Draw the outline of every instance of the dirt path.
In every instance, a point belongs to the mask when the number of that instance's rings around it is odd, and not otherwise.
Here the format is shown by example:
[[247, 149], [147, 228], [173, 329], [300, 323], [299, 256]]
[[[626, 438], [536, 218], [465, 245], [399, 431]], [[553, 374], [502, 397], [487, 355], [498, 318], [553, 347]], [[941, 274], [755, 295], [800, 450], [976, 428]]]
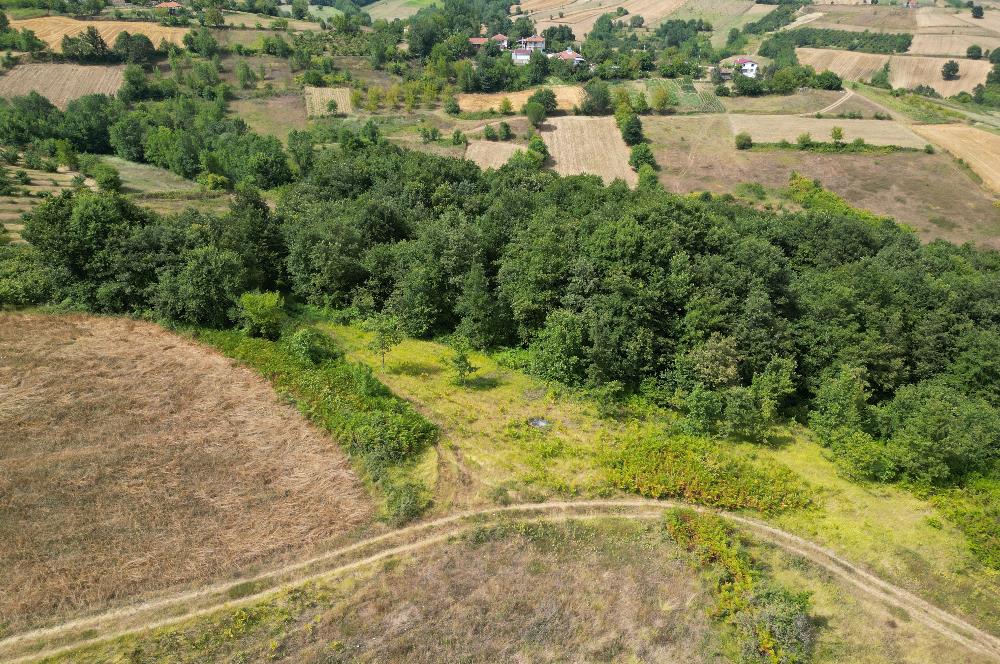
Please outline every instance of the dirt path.
[[[255, 576], [235, 580], [13, 636], [0, 641], [0, 658], [16, 662], [27, 662], [82, 646], [107, 641], [132, 633], [161, 627], [224, 609], [252, 603], [306, 582], [347, 572], [381, 560], [441, 543], [468, 530], [510, 515], [547, 520], [585, 519], [611, 516], [630, 519], [657, 518], [666, 508], [687, 507], [705, 513], [716, 514], [751, 531], [763, 540], [808, 560], [878, 601], [904, 611], [912, 618], [942, 636], [981, 654], [1000, 660], [1000, 639], [863, 570], [828, 549], [756, 519], [668, 500], [629, 499], [558, 502], [518, 505], [463, 512], [406, 527]], [[248, 590], [240, 597], [239, 590]]]
[[854, 96], [854, 90], [846, 90], [843, 96], [828, 106], [814, 113], [806, 113], [800, 114], [804, 117], [813, 116], [820, 114], [825, 114], [835, 109]]

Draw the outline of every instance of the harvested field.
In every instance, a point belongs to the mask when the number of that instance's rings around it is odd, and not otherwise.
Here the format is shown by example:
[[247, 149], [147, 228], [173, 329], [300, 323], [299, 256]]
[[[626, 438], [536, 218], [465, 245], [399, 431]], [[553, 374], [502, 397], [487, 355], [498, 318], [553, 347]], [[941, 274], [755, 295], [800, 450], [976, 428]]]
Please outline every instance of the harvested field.
[[790, 114], [815, 113], [831, 105], [844, 97], [845, 92], [813, 89], [801, 89], [789, 95], [764, 95], [756, 97], [737, 96], [719, 98], [728, 113], [760, 114]]
[[384, 19], [390, 22], [395, 18], [403, 19], [408, 18], [421, 9], [436, 4], [436, 0], [379, 0], [364, 7], [364, 11], [370, 15], [373, 20]]
[[890, 81], [894, 88], [913, 88], [919, 85], [928, 85], [944, 96], [951, 96], [963, 91], [970, 92], [977, 85], [984, 82], [992, 66], [987, 60], [976, 61], [963, 59], [960, 63], [960, 78], [953, 81], [942, 80], [941, 68], [948, 59], [922, 56], [893, 56], [828, 49], [798, 48], [796, 52], [801, 64], [812, 66], [819, 71], [828, 69], [848, 80], [867, 81], [888, 62], [890, 69]]
[[1000, 47], [1000, 36], [983, 36], [952, 34], [916, 34], [908, 53], [919, 55], [965, 57], [968, 47], [975, 44], [985, 49], [991, 50]]
[[750, 0], [687, 0], [682, 6], [670, 14], [668, 18], [678, 20], [701, 19], [709, 22], [713, 27], [711, 38], [714, 46], [720, 47], [724, 45], [729, 31], [733, 28], [739, 28], [749, 22], [757, 20], [776, 9], [777, 5], [756, 4]]
[[86, 66], [71, 64], [25, 64], [16, 66], [12, 70], [0, 77], [0, 97], [9, 97], [25, 95], [33, 91], [49, 99], [53, 104], [63, 110], [70, 101], [85, 95], [100, 93], [112, 95], [117, 92], [123, 81], [124, 66]]
[[[515, 111], [519, 111], [536, 89], [531, 89], [515, 92], [485, 93], [463, 93], [455, 96], [462, 111], [469, 112], [480, 112], [498, 109], [502, 101], [505, 97], [510, 100]], [[569, 110], [583, 102], [584, 96], [583, 87], [574, 85], [549, 86], [556, 95], [559, 110]]]
[[[945, 153], [903, 152], [884, 155], [862, 154], [823, 154], [792, 150], [766, 151], [739, 151], [735, 149], [728, 117], [710, 116], [644, 117], [644, 129], [661, 167], [660, 180], [668, 190], [680, 193], [705, 190], [720, 193], [733, 192], [740, 182], [759, 182], [775, 191], [785, 188], [792, 170], [814, 178], [855, 206], [891, 217], [914, 228], [922, 240], [943, 239], [958, 243], [970, 241], [983, 246], [1000, 248], [1000, 209], [994, 206], [995, 197], [978, 184]], [[873, 173], [891, 173], [893, 177], [872, 177]]]
[[338, 114], [351, 114], [354, 110], [351, 103], [351, 88], [346, 87], [330, 88], [324, 88], [309, 86], [304, 86], [306, 113], [308, 117], [318, 117], [328, 115], [327, 105], [330, 100], [336, 100]]
[[808, 132], [816, 141], [829, 141], [833, 127], [841, 127], [844, 132], [844, 140], [848, 142], [860, 137], [872, 145], [891, 145], [913, 148], [922, 148], [927, 142], [915, 134], [907, 127], [892, 121], [866, 120], [857, 120], [834, 118], [793, 117], [778, 115], [749, 115], [731, 114], [729, 120], [733, 133], [747, 132], [752, 136], [755, 142], [774, 143], [784, 140], [794, 143], [798, 136]]
[[553, 163], [554, 170], [561, 175], [568, 175], [589, 173], [600, 176], [607, 182], [619, 178], [634, 186], [638, 177], [628, 164], [630, 151], [624, 142], [613, 117], [566, 116], [547, 119], [540, 132], [548, 147]]
[[539, 33], [546, 28], [558, 25], [569, 25], [577, 38], [581, 39], [587, 35], [600, 15], [615, 11], [617, 7], [624, 7], [630, 16], [641, 15], [645, 20], [644, 25], [649, 28], [656, 26], [674, 11], [681, 7], [687, 0], [623, 0], [613, 5], [607, 5], [601, 0], [526, 0], [520, 4], [523, 13], [533, 20]]
[[162, 40], [181, 46], [183, 35], [188, 32], [187, 28], [162, 26], [156, 23], [135, 21], [108, 21], [100, 20], [82, 21], [63, 16], [49, 16], [47, 17], [10, 21], [11, 27], [18, 30], [26, 28], [32, 31], [53, 50], [61, 51], [62, 38], [67, 35], [74, 36], [86, 30], [88, 26], [94, 26], [109, 45], [113, 44], [119, 33], [124, 31], [147, 35], [155, 46]]
[[483, 168], [498, 168], [504, 165], [518, 149], [524, 150], [524, 146], [509, 142], [478, 140], [471, 140], [467, 146], [465, 158], [474, 162]]
[[[811, 27], [828, 28], [851, 31], [894, 32], [914, 32], [917, 27], [917, 12], [887, 5], [833, 4], [826, 2], [807, 7], [799, 25], [807, 22]], [[822, 18], [812, 19], [807, 18], [821, 14]]]
[[149, 323], [113, 318], [5, 314], [0, 321], [0, 422], [0, 542], [0, 623], [10, 633], [84, 610], [93, 611], [163, 589], [231, 575], [254, 565], [298, 554], [343, 535], [370, 521], [371, 502], [338, 446], [306, 421], [294, 407], [282, 401], [263, 378], [216, 353]]
[[258, 23], [264, 28], [268, 28], [276, 18], [283, 18], [288, 21], [288, 26], [290, 30], [304, 31], [317, 31], [321, 29], [318, 22], [305, 21], [291, 18], [290, 13], [286, 13], [280, 17], [244, 12], [228, 11], [224, 13], [225, 25], [240, 28], [254, 28]]
[[917, 125], [913, 127], [917, 133], [945, 149], [957, 158], [964, 160], [974, 172], [982, 178], [984, 183], [995, 192], [1000, 194], [1000, 135], [988, 132], [962, 124], [947, 124], [945, 125]]
[[289, 131], [305, 129], [307, 123], [306, 108], [302, 94], [296, 93], [273, 97], [240, 99], [231, 102], [230, 109], [245, 121], [249, 127], [258, 133], [275, 136], [286, 143]]

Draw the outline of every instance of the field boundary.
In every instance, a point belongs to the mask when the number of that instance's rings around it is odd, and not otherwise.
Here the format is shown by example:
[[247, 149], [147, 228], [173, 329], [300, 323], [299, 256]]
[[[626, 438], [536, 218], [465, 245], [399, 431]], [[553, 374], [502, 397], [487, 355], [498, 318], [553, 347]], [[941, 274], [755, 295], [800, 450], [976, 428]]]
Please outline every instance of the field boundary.
[[[344, 573], [395, 556], [415, 551], [447, 540], [473, 528], [487, 525], [491, 520], [519, 514], [538, 519], [560, 520], [608, 517], [631, 519], [658, 518], [666, 508], [687, 508], [703, 513], [716, 515], [751, 531], [757, 536], [789, 553], [803, 557], [880, 602], [907, 612], [909, 616], [942, 636], [978, 653], [1000, 660], [1000, 639], [853, 564], [827, 548], [754, 518], [673, 500], [621, 499], [520, 504], [461, 512], [379, 535], [315, 557], [260, 574], [68, 622], [57, 626], [30, 631], [0, 640], [0, 656], [12, 657], [11, 662], [27, 662], [116, 639], [134, 633], [163, 627], [222, 610], [256, 602], [301, 584]], [[379, 547], [396, 539], [426, 532], [430, 534], [383, 548]], [[363, 556], [346, 562], [338, 562], [353, 553]]]

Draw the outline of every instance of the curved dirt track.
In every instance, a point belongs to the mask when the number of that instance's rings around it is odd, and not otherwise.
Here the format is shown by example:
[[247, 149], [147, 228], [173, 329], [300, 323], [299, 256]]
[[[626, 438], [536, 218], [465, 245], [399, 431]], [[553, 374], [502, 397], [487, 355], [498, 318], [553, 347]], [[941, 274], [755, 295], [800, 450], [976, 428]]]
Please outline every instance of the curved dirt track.
[[[665, 509], [681, 507], [714, 514], [751, 531], [760, 538], [788, 552], [803, 557], [882, 603], [905, 611], [909, 616], [942, 636], [978, 653], [1000, 660], [1000, 639], [863, 570], [828, 549], [757, 519], [669, 500], [625, 499], [536, 503], [462, 512], [388, 532], [327, 553], [254, 576], [223, 583], [12, 636], [0, 641], [0, 658], [15, 662], [26, 662], [79, 647], [107, 641], [128, 634], [164, 626], [220, 610], [254, 602], [303, 583], [346, 572], [388, 558], [444, 542], [473, 528], [489, 524], [510, 515], [542, 520], [560, 520], [608, 517], [631, 519], [657, 518]], [[238, 593], [241, 589], [248, 589], [241, 597]], [[361, 556], [351, 560], [352, 553]]]

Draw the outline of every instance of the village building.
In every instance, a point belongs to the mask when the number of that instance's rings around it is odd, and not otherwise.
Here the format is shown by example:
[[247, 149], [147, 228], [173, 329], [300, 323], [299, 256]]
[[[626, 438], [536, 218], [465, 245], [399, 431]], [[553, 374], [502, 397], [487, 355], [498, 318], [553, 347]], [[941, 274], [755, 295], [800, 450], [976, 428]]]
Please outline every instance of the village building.
[[518, 40], [519, 47], [522, 49], [535, 50], [544, 51], [546, 46], [546, 39], [538, 34], [523, 38]]
[[521, 48], [511, 51], [512, 62], [516, 65], [527, 65], [530, 61], [531, 56], [535, 51], [531, 49], [527, 49]]
[[161, 2], [155, 5], [154, 4], [154, 9], [165, 10], [170, 14], [175, 14], [177, 10], [182, 8], [184, 6], [179, 3], [172, 0], [168, 0], [170, 1]]
[[570, 48], [568, 48], [564, 51], [549, 55], [550, 58], [553, 58], [568, 62], [575, 66], [579, 65], [585, 62], [585, 60], [581, 54], [577, 53]]
[[501, 49], [506, 50], [508, 47], [508, 38], [502, 34], [497, 34], [489, 38], [483, 37], [473, 37], [468, 39], [468, 42], [477, 48], [480, 48], [491, 41], [497, 44]]
[[734, 61], [734, 68], [740, 71], [745, 76], [749, 78], [756, 78], [760, 66], [755, 62], [746, 58], [739, 58]]

